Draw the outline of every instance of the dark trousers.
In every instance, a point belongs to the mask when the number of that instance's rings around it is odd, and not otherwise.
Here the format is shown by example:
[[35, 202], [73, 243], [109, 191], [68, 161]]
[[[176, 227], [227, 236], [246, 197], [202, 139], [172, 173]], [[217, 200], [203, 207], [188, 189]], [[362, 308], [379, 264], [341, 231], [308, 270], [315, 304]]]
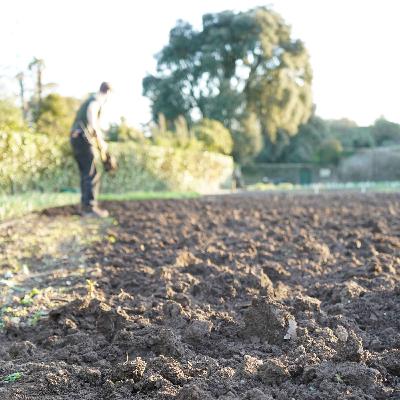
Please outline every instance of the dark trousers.
[[71, 144], [73, 151], [73, 153], [78, 165], [80, 174], [81, 198], [81, 203], [83, 207], [91, 208], [97, 205], [97, 201], [100, 185], [100, 174], [97, 170], [95, 164], [95, 158], [93, 148], [85, 136], [83, 132], [79, 134], [71, 136]]

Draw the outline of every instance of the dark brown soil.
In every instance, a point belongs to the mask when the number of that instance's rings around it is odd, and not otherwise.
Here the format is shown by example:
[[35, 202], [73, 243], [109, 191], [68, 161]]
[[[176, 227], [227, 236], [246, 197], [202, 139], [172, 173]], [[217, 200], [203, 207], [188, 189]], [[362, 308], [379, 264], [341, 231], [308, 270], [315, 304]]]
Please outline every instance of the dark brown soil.
[[[87, 263], [98, 268], [96, 283], [89, 285], [87, 294], [77, 291], [75, 299], [56, 309], [34, 326], [5, 325], [0, 335], [0, 378], [19, 371], [22, 376], [14, 382], [0, 382], [0, 399], [66, 399], [108, 399], [247, 400], [400, 399], [400, 195], [344, 195], [298, 196], [271, 195], [216, 197], [196, 200], [107, 203], [107, 207], [118, 222], [103, 240], [92, 246]], [[73, 209], [64, 208], [46, 212], [55, 218]]]

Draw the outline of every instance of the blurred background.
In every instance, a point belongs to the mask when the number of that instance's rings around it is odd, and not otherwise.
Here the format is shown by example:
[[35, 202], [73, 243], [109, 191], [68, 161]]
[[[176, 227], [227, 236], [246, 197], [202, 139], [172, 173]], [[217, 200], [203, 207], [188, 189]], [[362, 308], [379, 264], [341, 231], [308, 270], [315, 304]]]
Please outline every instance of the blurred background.
[[104, 110], [102, 129], [120, 163], [119, 174], [104, 178], [103, 192], [107, 194], [170, 191], [182, 193], [213, 193], [225, 190], [397, 190], [400, 180], [400, 115], [398, 102], [400, 61], [396, 51], [400, 28], [396, 19], [400, 7], [396, 0], [358, 1], [277, 0], [271, 3], [249, 0], [187, 2], [174, 0], [167, 3], [151, 0], [139, 5], [129, 1], [3, 0], [0, 21], [2, 44], [0, 61], [0, 217], [29, 200], [29, 208], [55, 198], [63, 203], [77, 200], [78, 176], [69, 145], [69, 130], [79, 104], [104, 81], [112, 82], [113, 92]]

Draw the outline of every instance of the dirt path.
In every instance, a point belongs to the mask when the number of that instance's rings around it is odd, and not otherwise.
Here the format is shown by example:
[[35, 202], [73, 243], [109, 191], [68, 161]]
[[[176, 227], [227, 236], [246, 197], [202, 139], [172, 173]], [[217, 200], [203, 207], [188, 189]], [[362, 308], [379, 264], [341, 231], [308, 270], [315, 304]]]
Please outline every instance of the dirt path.
[[[53, 210], [0, 234], [2, 282], [14, 280], [12, 285], [3, 285], [2, 330], [0, 334], [0, 399], [110, 399], [245, 400], [400, 399], [400, 218], [400, 195], [342, 195], [300, 196], [270, 195], [222, 197], [193, 200], [107, 203], [117, 223], [87, 225], [71, 215], [72, 208]], [[23, 279], [24, 264], [28, 265], [29, 279]], [[49, 244], [43, 244], [46, 237], [58, 238]], [[3, 276], [13, 268], [15, 276]]]

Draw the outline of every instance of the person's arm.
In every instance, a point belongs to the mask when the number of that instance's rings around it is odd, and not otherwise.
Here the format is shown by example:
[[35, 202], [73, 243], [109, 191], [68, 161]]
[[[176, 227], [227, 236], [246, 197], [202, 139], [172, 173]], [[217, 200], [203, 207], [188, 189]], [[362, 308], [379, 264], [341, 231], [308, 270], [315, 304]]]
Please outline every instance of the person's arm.
[[105, 141], [103, 137], [102, 130], [99, 124], [99, 118], [100, 104], [96, 101], [92, 101], [89, 106], [87, 112], [88, 126], [90, 133], [94, 135], [100, 148], [100, 153], [107, 153], [108, 149], [107, 143]]

